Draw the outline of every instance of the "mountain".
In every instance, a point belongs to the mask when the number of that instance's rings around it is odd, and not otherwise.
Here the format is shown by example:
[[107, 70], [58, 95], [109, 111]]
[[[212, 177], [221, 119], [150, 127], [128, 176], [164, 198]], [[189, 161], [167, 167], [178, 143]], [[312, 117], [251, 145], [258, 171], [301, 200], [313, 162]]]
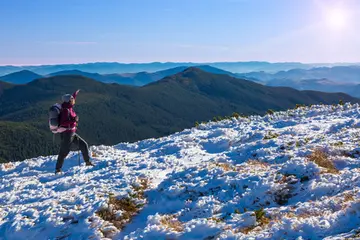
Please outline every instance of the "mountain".
[[78, 70], [65, 70], [63, 71], [55, 72], [47, 75], [46, 77], [62, 76], [71, 75], [78, 75], [94, 79], [100, 81], [100, 80], [102, 77], [102, 75], [97, 73], [93, 73], [85, 72]]
[[[151, 73], [145, 72], [132, 73], [116, 74], [107, 74], [89, 73], [76, 70], [63, 71], [50, 74], [48, 75], [51, 76], [76, 75], [84, 76], [90, 78], [106, 83], [115, 83], [127, 85], [138, 86], [143, 86], [152, 82], [157, 81], [165, 77], [181, 72], [188, 68], [184, 66], [168, 69]], [[201, 66], [196, 67], [210, 73], [221, 74], [225, 74], [236, 77], [236, 74], [206, 65]]]
[[43, 78], [44, 77], [33, 72], [27, 70], [23, 70], [18, 72], [13, 73], [0, 77], [0, 80], [11, 83], [16, 84], [22, 84], [27, 83], [39, 78]]
[[124, 73], [151, 72], [161, 71], [163, 70], [185, 66], [186, 67], [208, 65], [228, 71], [233, 72], [244, 72], [261, 71], [274, 72], [298, 68], [308, 69], [317, 66], [326, 66], [331, 64], [313, 64], [291, 63], [280, 63], [258, 62], [255, 61], [251, 62], [225, 62], [203, 63], [181, 62], [168, 62], [136, 63], [132, 63], [102, 62], [93, 63], [75, 64], [44, 65], [36, 66], [0, 66], [0, 75], [3, 75], [22, 70], [29, 70], [42, 75], [47, 75], [55, 72], [71, 70], [77, 70], [85, 72], [95, 72], [101, 74]]
[[[142, 72], [134, 74], [121, 74], [122, 76], [127, 77], [134, 79], [134, 83], [130, 85], [141, 86], [157, 81], [166, 77], [172, 75], [179, 73], [187, 69], [189, 67], [184, 66], [180, 66], [180, 67], [173, 68], [155, 72], [153, 73]], [[207, 65], [200, 65], [195, 67], [206, 72], [216, 74], [225, 74], [230, 76], [237, 77], [237, 75], [227, 71]]]
[[199, 65], [201, 66], [197, 66], [195, 67], [209, 73], [220, 74], [225, 74], [233, 77], [237, 77], [237, 75], [231, 72], [223, 70], [223, 69], [218, 68], [208, 65]]
[[306, 70], [302, 69], [294, 69], [287, 71], [283, 71], [273, 74], [262, 72], [254, 72], [241, 74], [237, 74], [237, 76], [269, 86], [285, 86], [301, 90], [313, 90], [327, 92], [343, 92], [355, 97], [360, 97], [360, 66], [336, 66], [338, 67], [325, 68], [325, 67]]
[[312, 79], [321, 79], [325, 78], [333, 81], [345, 83], [360, 83], [360, 66], [338, 66], [334, 67], [324, 67], [308, 69], [309, 70], [303, 69], [293, 69], [286, 71], [280, 71], [276, 73], [272, 74], [273, 73], [267, 73], [263, 71], [259, 72], [255, 72], [236, 74], [240, 77], [247, 78], [252, 78], [260, 80], [264, 82], [268, 82], [272, 81], [276, 79], [289, 79], [299, 81], [297, 80]]
[[[102, 83], [98, 81], [78, 75], [58, 76], [35, 80], [25, 85], [16, 85], [4, 91], [0, 98], [0, 121], [9, 122], [24, 123], [38, 130], [27, 132], [26, 136], [12, 137], [11, 126], [8, 134], [0, 135], [0, 145], [5, 143], [9, 150], [18, 145], [16, 139], [20, 137], [26, 147], [34, 144], [33, 139], [43, 136], [45, 140], [36, 143], [44, 148], [31, 147], [8, 152], [0, 156], [4, 162], [14, 159], [22, 159], [45, 154], [55, 148], [48, 128], [47, 111], [51, 105], [59, 100], [62, 94], [72, 92], [79, 88], [81, 89], [75, 108], [80, 117], [79, 133], [91, 144], [112, 144], [125, 141], [131, 142], [152, 137], [159, 137], [179, 131], [194, 125], [196, 121], [207, 121], [218, 116], [228, 116], [235, 112], [247, 115], [252, 114], [264, 114], [269, 109], [279, 110], [293, 108], [297, 104], [311, 104], [320, 103], [331, 104], [338, 103], [340, 99], [346, 102], [358, 103], [360, 100], [341, 93], [332, 94], [310, 91], [298, 91], [290, 88], [280, 87], [269, 87], [249, 81], [239, 79], [223, 74], [212, 74], [193, 67], [181, 72], [141, 87]], [[44, 135], [48, 131], [48, 136]]]
[[283, 112], [276, 112], [272, 115], [242, 117], [204, 124], [165, 137], [109, 146], [104, 145], [91, 147], [95, 167], [86, 168], [82, 160], [79, 167], [77, 152], [71, 152], [65, 162], [62, 175], [54, 175], [56, 156], [43, 156], [19, 162], [0, 164], [0, 212], [1, 216], [0, 231], [3, 239], [157, 239], [327, 239], [359, 239], [360, 221], [359, 197], [360, 187], [358, 132], [360, 124], [359, 115], [359, 105], [316, 105], [294, 109]]
[[307, 79], [301, 80], [281, 79], [275, 79], [268, 82], [266, 86], [284, 86], [294, 88], [300, 90], [313, 90], [327, 92], [342, 92], [350, 95], [356, 97], [360, 97], [360, 84], [351, 83], [347, 83], [337, 82], [326, 79]]

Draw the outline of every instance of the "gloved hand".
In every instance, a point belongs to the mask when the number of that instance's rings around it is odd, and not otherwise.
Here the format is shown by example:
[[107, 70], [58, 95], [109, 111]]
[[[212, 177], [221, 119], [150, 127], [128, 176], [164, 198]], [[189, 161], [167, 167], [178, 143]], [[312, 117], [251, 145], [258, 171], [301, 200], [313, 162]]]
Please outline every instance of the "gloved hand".
[[76, 116], [75, 119], [76, 122], [79, 122], [79, 116]]
[[80, 90], [79, 88], [76, 92], [74, 92], [72, 96], [76, 99], [77, 96]]

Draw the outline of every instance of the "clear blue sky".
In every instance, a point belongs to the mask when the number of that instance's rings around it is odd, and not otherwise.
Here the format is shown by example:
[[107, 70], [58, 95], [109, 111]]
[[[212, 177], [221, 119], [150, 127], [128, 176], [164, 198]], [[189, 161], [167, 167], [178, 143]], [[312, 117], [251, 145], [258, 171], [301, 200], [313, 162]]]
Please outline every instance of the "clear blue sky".
[[11, 64], [45, 64], [111, 61], [122, 62], [182, 61], [203, 62], [226, 61], [248, 61], [257, 60], [275, 62], [291, 61], [310, 62], [360, 62], [360, 1], [356, 0], [195, 0], [0, 0], [0, 65]]

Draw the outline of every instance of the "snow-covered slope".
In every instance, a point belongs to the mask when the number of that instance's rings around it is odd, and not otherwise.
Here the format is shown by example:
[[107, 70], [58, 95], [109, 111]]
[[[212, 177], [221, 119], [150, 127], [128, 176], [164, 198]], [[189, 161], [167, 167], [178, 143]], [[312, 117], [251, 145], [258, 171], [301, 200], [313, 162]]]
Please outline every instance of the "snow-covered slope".
[[16, 163], [2, 164], [0, 174], [0, 239], [98, 239], [102, 238], [125, 239], [339, 239], [360, 237], [360, 155], [360, 106], [346, 104], [335, 106], [316, 106], [295, 109], [262, 117], [236, 118], [205, 124], [163, 138], [146, 140], [131, 144], [123, 143], [112, 147], [106, 146], [92, 147], [95, 167], [78, 166], [77, 152], [71, 153], [65, 162], [63, 175], [55, 176], [53, 171], [57, 156], [41, 157]]

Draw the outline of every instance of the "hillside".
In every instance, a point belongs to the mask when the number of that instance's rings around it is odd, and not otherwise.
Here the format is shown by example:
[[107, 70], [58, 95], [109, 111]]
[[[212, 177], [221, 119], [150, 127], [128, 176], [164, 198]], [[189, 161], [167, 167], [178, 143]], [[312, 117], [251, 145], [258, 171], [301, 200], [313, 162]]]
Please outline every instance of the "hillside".
[[4, 90], [7, 89], [8, 89], [14, 86], [15, 85], [7, 82], [4, 82], [0, 80], [0, 96], [1, 96]]
[[360, 133], [359, 105], [317, 105], [299, 108], [264, 116], [252, 116], [245, 118], [236, 118], [204, 124], [158, 139], [149, 139], [133, 143], [123, 143], [113, 146], [91, 146], [95, 167], [77, 166], [77, 153], [73, 151], [65, 161], [64, 174], [55, 176], [53, 172], [57, 156], [39, 157], [21, 162], [0, 164], [0, 234], [5, 239], [97, 239], [101, 238], [122, 239], [284, 239], [357, 239], [360, 231], [359, 184], [359, 175], [360, 158], [358, 145]]
[[37, 153], [49, 155], [54, 154], [58, 151], [58, 146], [54, 144], [50, 141], [46, 141], [49, 137], [48, 131], [39, 129], [30, 124], [26, 123], [21, 123], [5, 121], [0, 121], [0, 143], [0, 163], [17, 161], [22, 158], [25, 159]]
[[[322, 102], [328, 104], [338, 103], [340, 99], [344, 101], [356, 103], [360, 100], [344, 94], [330, 94], [318, 92], [306, 91], [301, 92], [290, 88], [278, 88], [268, 87], [248, 81], [238, 79], [225, 75], [220, 75], [208, 73], [196, 68], [189, 68], [184, 71], [143, 87], [136, 87], [113, 84], [105, 84], [85, 77], [73, 75], [67, 76], [59, 76], [35, 80], [25, 85], [18, 85], [4, 91], [0, 98], [0, 121], [8, 121], [29, 124], [37, 130], [28, 133], [27, 143], [29, 147], [38, 135], [47, 131], [48, 135], [40, 142], [36, 142], [40, 145], [52, 145], [52, 134], [48, 131], [47, 110], [52, 104], [58, 101], [62, 94], [81, 88], [75, 109], [80, 116], [79, 133], [91, 144], [104, 144], [109, 145], [125, 141], [132, 142], [147, 138], [164, 136], [194, 126], [195, 122], [206, 121], [218, 116], [228, 116], [235, 112], [246, 115], [253, 114], [264, 114], [268, 109], [281, 110], [295, 107], [296, 104], [314, 104]], [[0, 156], [0, 158], [21, 160], [25, 158], [46, 154], [49, 152], [38, 147], [29, 149], [18, 149], [12, 156], [6, 155]], [[0, 144], [5, 143], [9, 146], [18, 146], [11, 133], [0, 138]]]

